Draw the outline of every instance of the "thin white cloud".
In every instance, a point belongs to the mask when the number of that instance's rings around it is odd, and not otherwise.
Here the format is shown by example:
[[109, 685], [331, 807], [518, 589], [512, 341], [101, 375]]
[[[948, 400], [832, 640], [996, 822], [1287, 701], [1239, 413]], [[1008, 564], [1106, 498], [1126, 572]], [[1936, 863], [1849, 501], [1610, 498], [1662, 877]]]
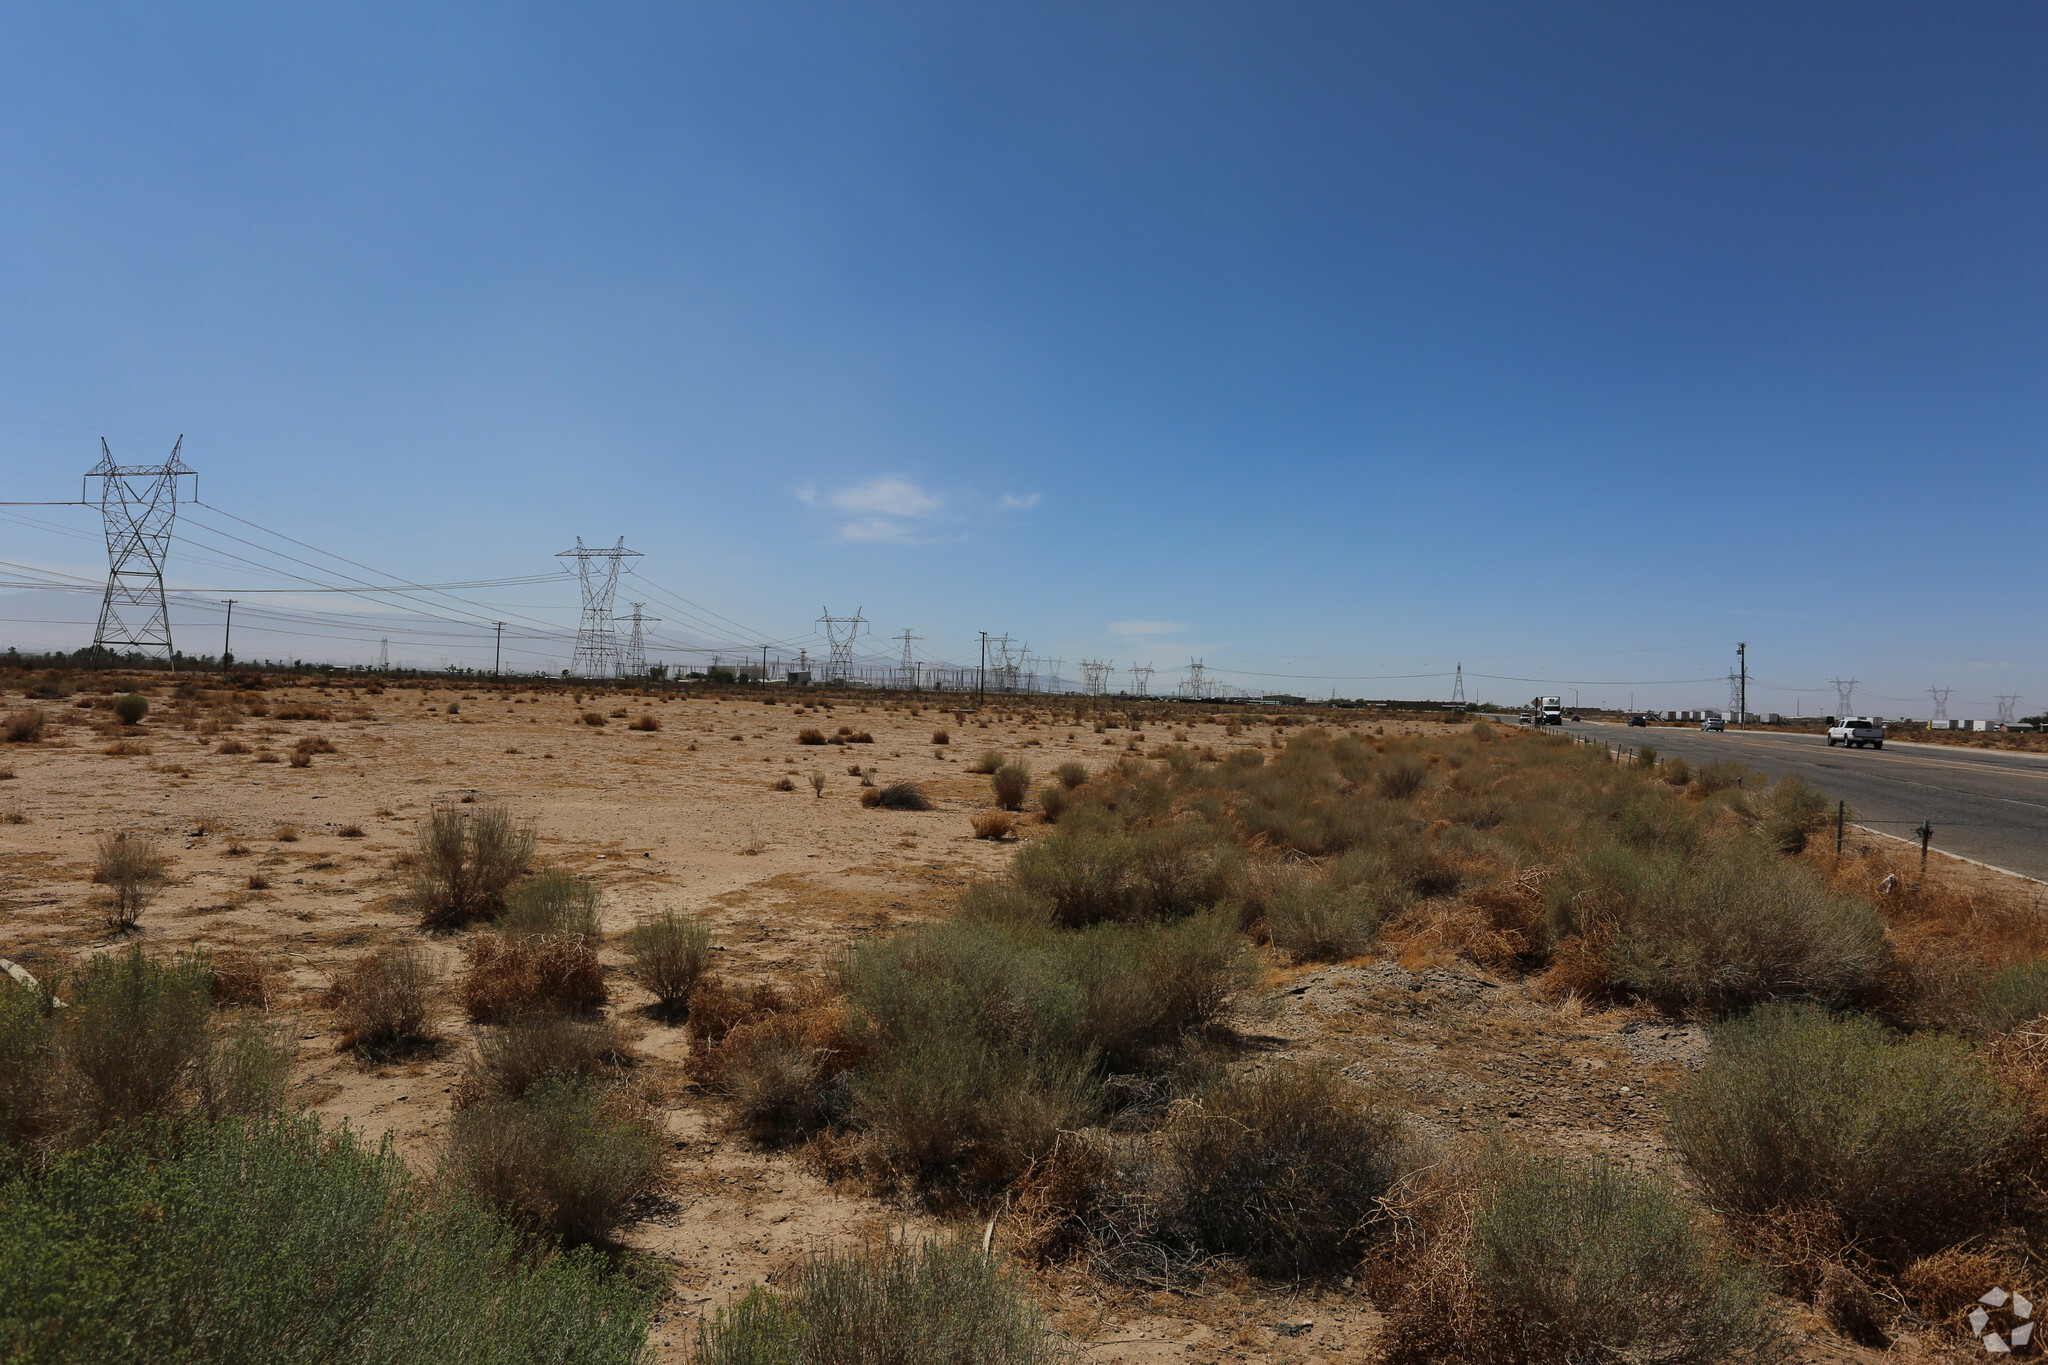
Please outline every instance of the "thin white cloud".
[[816, 506], [817, 490], [815, 484], [808, 481], [797, 486], [793, 491], [798, 500], [809, 506]]
[[1162, 621], [1130, 620], [1109, 623], [1108, 630], [1111, 635], [1121, 637], [1143, 637], [1178, 634], [1190, 629], [1188, 624]]
[[1001, 506], [1007, 510], [1030, 510], [1039, 505], [1043, 494], [1035, 493], [1024, 495], [1005, 493], [1001, 500]]
[[865, 517], [843, 524], [838, 531], [841, 540], [874, 543], [887, 542], [908, 542], [914, 539], [914, 528], [908, 524], [882, 517]]
[[833, 490], [828, 496], [829, 505], [838, 511], [901, 518], [924, 518], [936, 513], [943, 507], [944, 497], [928, 492], [909, 480], [893, 476], [884, 476], [848, 487]]

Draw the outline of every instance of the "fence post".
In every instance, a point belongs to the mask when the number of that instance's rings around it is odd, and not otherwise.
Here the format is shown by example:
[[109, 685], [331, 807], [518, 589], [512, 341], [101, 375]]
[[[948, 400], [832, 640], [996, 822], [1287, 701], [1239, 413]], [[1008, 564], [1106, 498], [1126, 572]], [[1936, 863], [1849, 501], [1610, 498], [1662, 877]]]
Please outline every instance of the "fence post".
[[1838, 801], [1837, 839], [1836, 856], [1839, 860], [1843, 849], [1846, 801]]

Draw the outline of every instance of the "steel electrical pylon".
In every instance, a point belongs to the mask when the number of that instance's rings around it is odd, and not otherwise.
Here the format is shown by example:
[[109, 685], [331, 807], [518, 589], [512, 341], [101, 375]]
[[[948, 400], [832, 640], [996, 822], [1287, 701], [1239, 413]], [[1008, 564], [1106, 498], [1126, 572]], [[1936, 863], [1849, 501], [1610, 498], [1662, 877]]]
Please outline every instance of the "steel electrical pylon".
[[1080, 665], [1084, 676], [1083, 691], [1086, 696], [1101, 696], [1107, 694], [1107, 680], [1114, 667], [1113, 660], [1096, 660], [1082, 659]]
[[1453, 693], [1451, 699], [1451, 705], [1455, 707], [1463, 707], [1467, 702], [1462, 671], [1462, 662], [1457, 664]]
[[1995, 694], [1998, 712], [1998, 723], [2002, 726], [2014, 724], [2017, 705], [2023, 694]]
[[862, 615], [863, 608], [858, 608], [853, 617], [834, 617], [827, 606], [818, 620], [828, 640], [827, 680], [845, 680], [851, 675], [855, 642], [861, 630], [868, 625]]
[[1935, 721], [1945, 721], [1949, 719], [1946, 709], [1947, 701], [1955, 689], [1951, 688], [1931, 688], [1927, 689], [1934, 702], [1934, 709], [1931, 719]]
[[623, 650], [620, 663], [621, 675], [625, 677], [641, 677], [647, 670], [643, 626], [657, 623], [662, 619], [643, 616], [644, 602], [631, 603], [632, 613], [626, 619], [630, 626], [628, 638]]
[[1179, 687], [1179, 694], [1184, 697], [1198, 700], [1206, 698], [1209, 694], [1209, 686], [1205, 679], [1205, 666], [1202, 660], [1191, 659], [1186, 670], [1186, 675]]
[[919, 674], [918, 665], [913, 656], [912, 647], [913, 642], [924, 638], [915, 636], [908, 627], [899, 636], [893, 637], [902, 643], [902, 652], [895, 686], [905, 689], [914, 689], [918, 688]]
[[[159, 466], [123, 466], [116, 464], [103, 437], [103, 460], [86, 474], [85, 481], [102, 480], [100, 504], [109, 559], [109, 575], [93, 643], [94, 654], [132, 652], [168, 660], [175, 657], [162, 576], [175, 521], [178, 478], [191, 476], [196, 500], [196, 472], [181, 462], [182, 435], [166, 463]], [[82, 488], [82, 501], [91, 501]]]
[[1150, 663], [1143, 665], [1132, 665], [1128, 670], [1132, 677], [1132, 692], [1134, 696], [1145, 697], [1149, 695], [1149, 682], [1155, 670]]
[[622, 662], [611, 610], [624, 560], [644, 556], [625, 548], [623, 535], [614, 547], [607, 549], [585, 547], [578, 536], [575, 549], [558, 553], [557, 557], [575, 561], [582, 592], [582, 611], [570, 671], [580, 677], [603, 678], [618, 676]]
[[1853, 691], [1859, 680], [1834, 678], [1829, 680], [1838, 692], [1838, 718], [1845, 717], [1853, 714]]

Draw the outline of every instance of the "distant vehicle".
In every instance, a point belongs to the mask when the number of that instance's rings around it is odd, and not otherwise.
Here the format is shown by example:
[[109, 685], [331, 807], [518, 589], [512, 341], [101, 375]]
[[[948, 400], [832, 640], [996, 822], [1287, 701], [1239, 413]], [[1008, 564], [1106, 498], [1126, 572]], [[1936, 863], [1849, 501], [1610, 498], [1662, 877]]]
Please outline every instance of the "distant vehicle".
[[1710, 717], [1701, 722], [1700, 727], [1701, 731], [1722, 732], [1726, 730], [1726, 722], [1720, 717]]
[[1645, 716], [1638, 714], [1629, 716], [1628, 721], [1628, 726], [1646, 728], [1649, 722]]
[[1517, 716], [1517, 723], [1523, 725], [1530, 725], [1533, 719], [1529, 713], [1522, 713]]
[[1537, 726], [1556, 725], [1562, 724], [1564, 718], [1559, 697], [1551, 696], [1540, 696], [1531, 700], [1531, 722]]
[[1870, 747], [1882, 750], [1885, 730], [1878, 720], [1868, 717], [1844, 717], [1827, 731], [1827, 742], [1830, 747], [1840, 744], [1850, 747]]

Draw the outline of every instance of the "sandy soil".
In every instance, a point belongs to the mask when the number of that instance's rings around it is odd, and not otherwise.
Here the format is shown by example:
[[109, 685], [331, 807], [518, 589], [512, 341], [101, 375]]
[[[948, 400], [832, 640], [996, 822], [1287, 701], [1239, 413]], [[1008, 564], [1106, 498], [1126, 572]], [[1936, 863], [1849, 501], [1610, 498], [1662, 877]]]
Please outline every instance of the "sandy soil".
[[[1208, 720], [1105, 732], [994, 701], [978, 716], [876, 699], [801, 707], [732, 698], [667, 700], [435, 687], [367, 691], [298, 687], [248, 695], [272, 713], [199, 734], [216, 710], [178, 715], [160, 691], [157, 715], [129, 732], [69, 699], [39, 702], [51, 720], [42, 743], [0, 746], [0, 952], [42, 975], [95, 950], [122, 947], [92, 909], [91, 856], [95, 838], [124, 828], [154, 832], [177, 857], [174, 879], [135, 934], [151, 950], [247, 948], [276, 972], [271, 1007], [295, 1026], [297, 1097], [325, 1118], [392, 1135], [417, 1168], [431, 1169], [474, 1028], [449, 1004], [440, 1049], [398, 1065], [366, 1066], [335, 1048], [336, 1027], [319, 1000], [332, 972], [379, 944], [417, 940], [454, 970], [461, 937], [423, 935], [403, 910], [394, 859], [435, 802], [503, 802], [538, 826], [542, 856], [600, 880], [608, 932], [665, 907], [703, 914], [714, 927], [719, 972], [738, 981], [784, 977], [820, 967], [849, 944], [944, 910], [962, 884], [1000, 869], [1016, 845], [974, 839], [968, 817], [990, 805], [987, 779], [967, 770], [986, 747], [1023, 756], [1037, 772], [1184, 737], [1199, 748], [1272, 743], [1274, 730], [1256, 725], [1235, 736]], [[1329, 1057], [1364, 1085], [1404, 1096], [1423, 1130], [1452, 1139], [1497, 1128], [1548, 1144], [1657, 1162], [1660, 1093], [1708, 1052], [1701, 1028], [1638, 1011], [1596, 1011], [1541, 1002], [1523, 981], [1494, 977], [1460, 960], [1373, 960], [1309, 969], [1272, 968], [1270, 997], [1240, 1023], [1255, 1046], [1280, 1054]], [[789, 1153], [759, 1149], [724, 1132], [718, 1103], [688, 1085], [683, 1031], [655, 1022], [607, 952], [613, 1013], [643, 1059], [638, 1074], [675, 1138], [668, 1189], [624, 1231], [626, 1242], [674, 1266], [674, 1292], [654, 1333], [661, 1361], [683, 1360], [698, 1317], [811, 1248], [931, 1225], [915, 1207], [821, 1180]], [[1217, 1282], [1179, 1294], [1142, 1294], [1057, 1274], [1042, 1283], [1054, 1320], [1102, 1363], [1361, 1360], [1378, 1319], [1364, 1299], [1336, 1285], [1309, 1297], [1284, 1287]], [[850, 766], [872, 767], [877, 781], [917, 780], [937, 805], [923, 814], [862, 809]], [[334, 744], [304, 769], [261, 760], [309, 735]], [[870, 732], [873, 743], [802, 747], [800, 730]], [[1819, 1336], [1803, 1352], [1811, 1360], [1857, 1353]], [[1350, 716], [1345, 721], [1394, 733], [1429, 728]], [[331, 719], [275, 719], [307, 705], [326, 709]], [[103, 751], [122, 737], [148, 752], [116, 757]], [[658, 732], [626, 728], [643, 711], [661, 719]], [[828, 777], [822, 798], [811, 794], [810, 773]], [[245, 755], [216, 752], [224, 740], [248, 745]]]

